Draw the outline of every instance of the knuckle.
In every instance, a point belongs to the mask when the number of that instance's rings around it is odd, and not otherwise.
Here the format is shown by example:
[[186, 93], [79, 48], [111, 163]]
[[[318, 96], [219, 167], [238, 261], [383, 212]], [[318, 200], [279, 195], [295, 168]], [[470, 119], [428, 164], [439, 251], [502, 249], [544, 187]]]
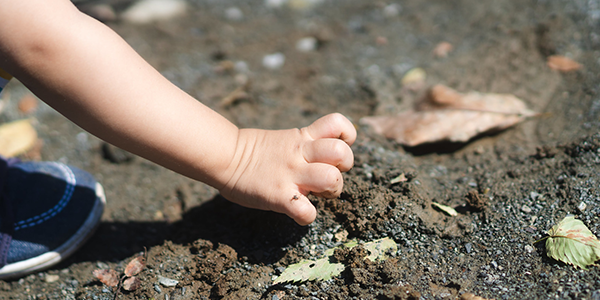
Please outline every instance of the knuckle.
[[354, 157], [352, 151], [348, 145], [344, 142], [338, 139], [333, 146], [331, 150], [333, 153], [334, 160], [337, 167], [342, 171], [346, 171], [352, 168], [354, 161]]
[[330, 150], [331, 151], [333, 156], [338, 163], [342, 162], [347, 155], [348, 150], [348, 146], [343, 142], [339, 140], [335, 140]]
[[341, 129], [345, 127], [346, 121], [347, 120], [346, 117], [339, 113], [334, 113], [329, 116], [331, 116], [329, 120], [330, 126], [333, 129], [331, 130], [337, 129]]

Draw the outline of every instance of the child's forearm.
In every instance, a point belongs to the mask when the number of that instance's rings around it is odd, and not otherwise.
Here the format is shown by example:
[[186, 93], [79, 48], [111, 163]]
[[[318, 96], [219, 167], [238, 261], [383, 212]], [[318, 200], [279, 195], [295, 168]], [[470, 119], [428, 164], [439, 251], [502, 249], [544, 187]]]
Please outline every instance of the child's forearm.
[[293, 218], [300, 224], [310, 224], [315, 218], [317, 211], [306, 196], [310, 193], [332, 198], [339, 196], [343, 187], [342, 172], [348, 171], [353, 165], [353, 155], [350, 146], [356, 138], [356, 132], [351, 122], [340, 114], [331, 114], [320, 118], [305, 128], [274, 131], [251, 129], [239, 129], [220, 115], [200, 103], [173, 85], [148, 64], [109, 28], [82, 14], [67, 0], [0, 0], [0, 66], [20, 80], [41, 98], [80, 126], [105, 140], [178, 172], [216, 187], [228, 199], [244, 206], [281, 212]]
[[228, 180], [227, 169], [233, 159], [239, 132], [237, 127], [172, 84], [147, 63], [117, 35], [104, 25], [80, 13], [69, 1], [57, 0], [16, 0], [12, 1], [0, 1], [0, 66], [16, 77], [47, 103], [83, 128], [107, 141], [185, 175], [202, 181], [219, 188]]

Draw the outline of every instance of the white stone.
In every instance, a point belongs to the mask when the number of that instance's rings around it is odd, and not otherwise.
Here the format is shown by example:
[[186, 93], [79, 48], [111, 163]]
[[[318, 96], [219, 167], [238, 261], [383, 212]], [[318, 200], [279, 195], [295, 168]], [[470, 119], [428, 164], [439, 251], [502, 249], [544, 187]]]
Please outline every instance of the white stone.
[[534, 247], [533, 247], [530, 245], [526, 245], [524, 248], [527, 253], [533, 253], [535, 251]]
[[236, 61], [234, 65], [234, 70], [239, 73], [247, 73], [249, 72], [249, 68], [247, 63], [244, 61]]
[[322, 3], [324, 1], [322, 0], [290, 0], [288, 1], [287, 2], [289, 6], [289, 7], [295, 10], [305, 10], [310, 9]]
[[383, 15], [386, 17], [390, 18], [398, 16], [401, 10], [401, 9], [400, 5], [396, 4], [390, 4], [383, 8]]
[[122, 19], [128, 22], [138, 24], [143, 24], [161, 20], [167, 20], [180, 15], [186, 11], [187, 3], [183, 0], [142, 0], [137, 2], [130, 7], [121, 15]]
[[228, 20], [233, 21], [241, 21], [244, 17], [244, 15], [240, 8], [236, 7], [230, 7], [225, 10], [225, 16]]
[[269, 69], [273, 70], [278, 69], [282, 67], [285, 61], [285, 57], [283, 54], [278, 52], [278, 53], [271, 54], [267, 55], [264, 56], [262, 62], [263, 66]]
[[530, 198], [535, 201], [540, 195], [539, 193], [533, 191], [531, 192], [530, 193]]
[[586, 203], [582, 201], [577, 207], [579, 211], [583, 212], [586, 208], [587, 207]]
[[526, 205], [523, 205], [521, 208], [522, 211], [526, 213], [531, 213], [532, 211], [532, 209]]
[[45, 279], [44, 279], [46, 283], [50, 283], [58, 281], [60, 279], [59, 275], [56, 275], [46, 274]]
[[179, 281], [169, 278], [158, 275], [158, 282], [162, 285], [166, 287], [172, 287], [177, 285]]
[[316, 38], [312, 37], [306, 37], [301, 39], [296, 42], [296, 49], [301, 52], [308, 52], [313, 51], [316, 49], [317, 45], [318, 42]]
[[84, 132], [81, 132], [76, 135], [76, 138], [79, 143], [86, 144], [88, 141], [88, 134]]
[[281, 7], [289, 1], [287, 0], [265, 0], [265, 5], [270, 8], [277, 8]]

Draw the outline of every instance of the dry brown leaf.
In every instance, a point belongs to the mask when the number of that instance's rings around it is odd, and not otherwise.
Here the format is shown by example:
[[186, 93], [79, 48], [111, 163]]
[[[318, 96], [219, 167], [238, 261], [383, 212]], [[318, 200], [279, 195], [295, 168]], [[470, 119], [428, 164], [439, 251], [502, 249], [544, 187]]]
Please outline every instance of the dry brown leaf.
[[25, 119], [4, 124], [0, 126], [0, 155], [7, 157], [12, 157], [23, 153], [27, 151], [35, 145], [37, 141], [37, 132], [33, 127], [30, 119]]
[[505, 129], [537, 114], [527, 108], [524, 102], [510, 94], [486, 94], [475, 92], [461, 94], [450, 88], [442, 85], [437, 85], [431, 89], [428, 97], [416, 109], [405, 111], [395, 116], [383, 116], [365, 117], [361, 119], [361, 123], [372, 126], [375, 132], [410, 147], [422, 144], [442, 141], [465, 142], [478, 135], [485, 132]]
[[119, 282], [119, 275], [117, 271], [108, 269], [108, 270], [101, 269], [97, 269], [93, 271], [93, 275], [101, 281], [101, 282], [110, 287], [116, 287]]
[[578, 70], [582, 68], [582, 65], [571, 59], [564, 56], [557, 55], [553, 55], [548, 57], [547, 61], [547, 65], [552, 69], [557, 70], [563, 72], [568, 72]]
[[135, 290], [141, 286], [141, 282], [136, 276], [128, 278], [123, 282], [123, 288], [128, 291], [132, 291]]
[[449, 53], [453, 50], [453, 45], [447, 42], [439, 42], [441, 43], [437, 44], [433, 51], [434, 56], [441, 58], [446, 57], [447, 57]]
[[140, 272], [142, 271], [145, 266], [145, 260], [143, 256], [138, 256], [130, 261], [126, 267], [124, 273], [127, 277], [130, 277], [136, 275]]

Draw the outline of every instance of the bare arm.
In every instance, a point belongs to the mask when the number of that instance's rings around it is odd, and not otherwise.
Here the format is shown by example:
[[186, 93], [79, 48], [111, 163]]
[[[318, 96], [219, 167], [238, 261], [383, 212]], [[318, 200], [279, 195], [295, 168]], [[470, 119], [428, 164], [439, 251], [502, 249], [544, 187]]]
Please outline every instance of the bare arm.
[[231, 162], [237, 141], [238, 129], [228, 121], [173, 85], [148, 64], [114, 32], [102, 24], [78, 11], [68, 0], [28, 0], [10, 1], [2, 0], [0, 4], [0, 66], [19, 79], [43, 100], [80, 126], [107, 141], [190, 177], [220, 188], [227, 179], [219, 177]]
[[275, 131], [252, 129], [240, 129], [172, 84], [148, 64], [124, 41], [108, 27], [81, 13], [67, 0], [0, 0], [0, 67], [19, 79], [40, 98], [80, 126], [98, 137], [189, 177], [202, 181], [218, 189], [227, 199], [245, 206], [285, 213], [301, 224], [307, 224], [315, 220], [316, 210], [306, 197], [310, 192], [327, 197], [338, 197], [342, 190], [343, 182], [341, 172], [349, 170], [354, 163], [350, 146], [357, 136], [353, 125], [341, 115], [334, 114], [321, 118], [306, 128]]

